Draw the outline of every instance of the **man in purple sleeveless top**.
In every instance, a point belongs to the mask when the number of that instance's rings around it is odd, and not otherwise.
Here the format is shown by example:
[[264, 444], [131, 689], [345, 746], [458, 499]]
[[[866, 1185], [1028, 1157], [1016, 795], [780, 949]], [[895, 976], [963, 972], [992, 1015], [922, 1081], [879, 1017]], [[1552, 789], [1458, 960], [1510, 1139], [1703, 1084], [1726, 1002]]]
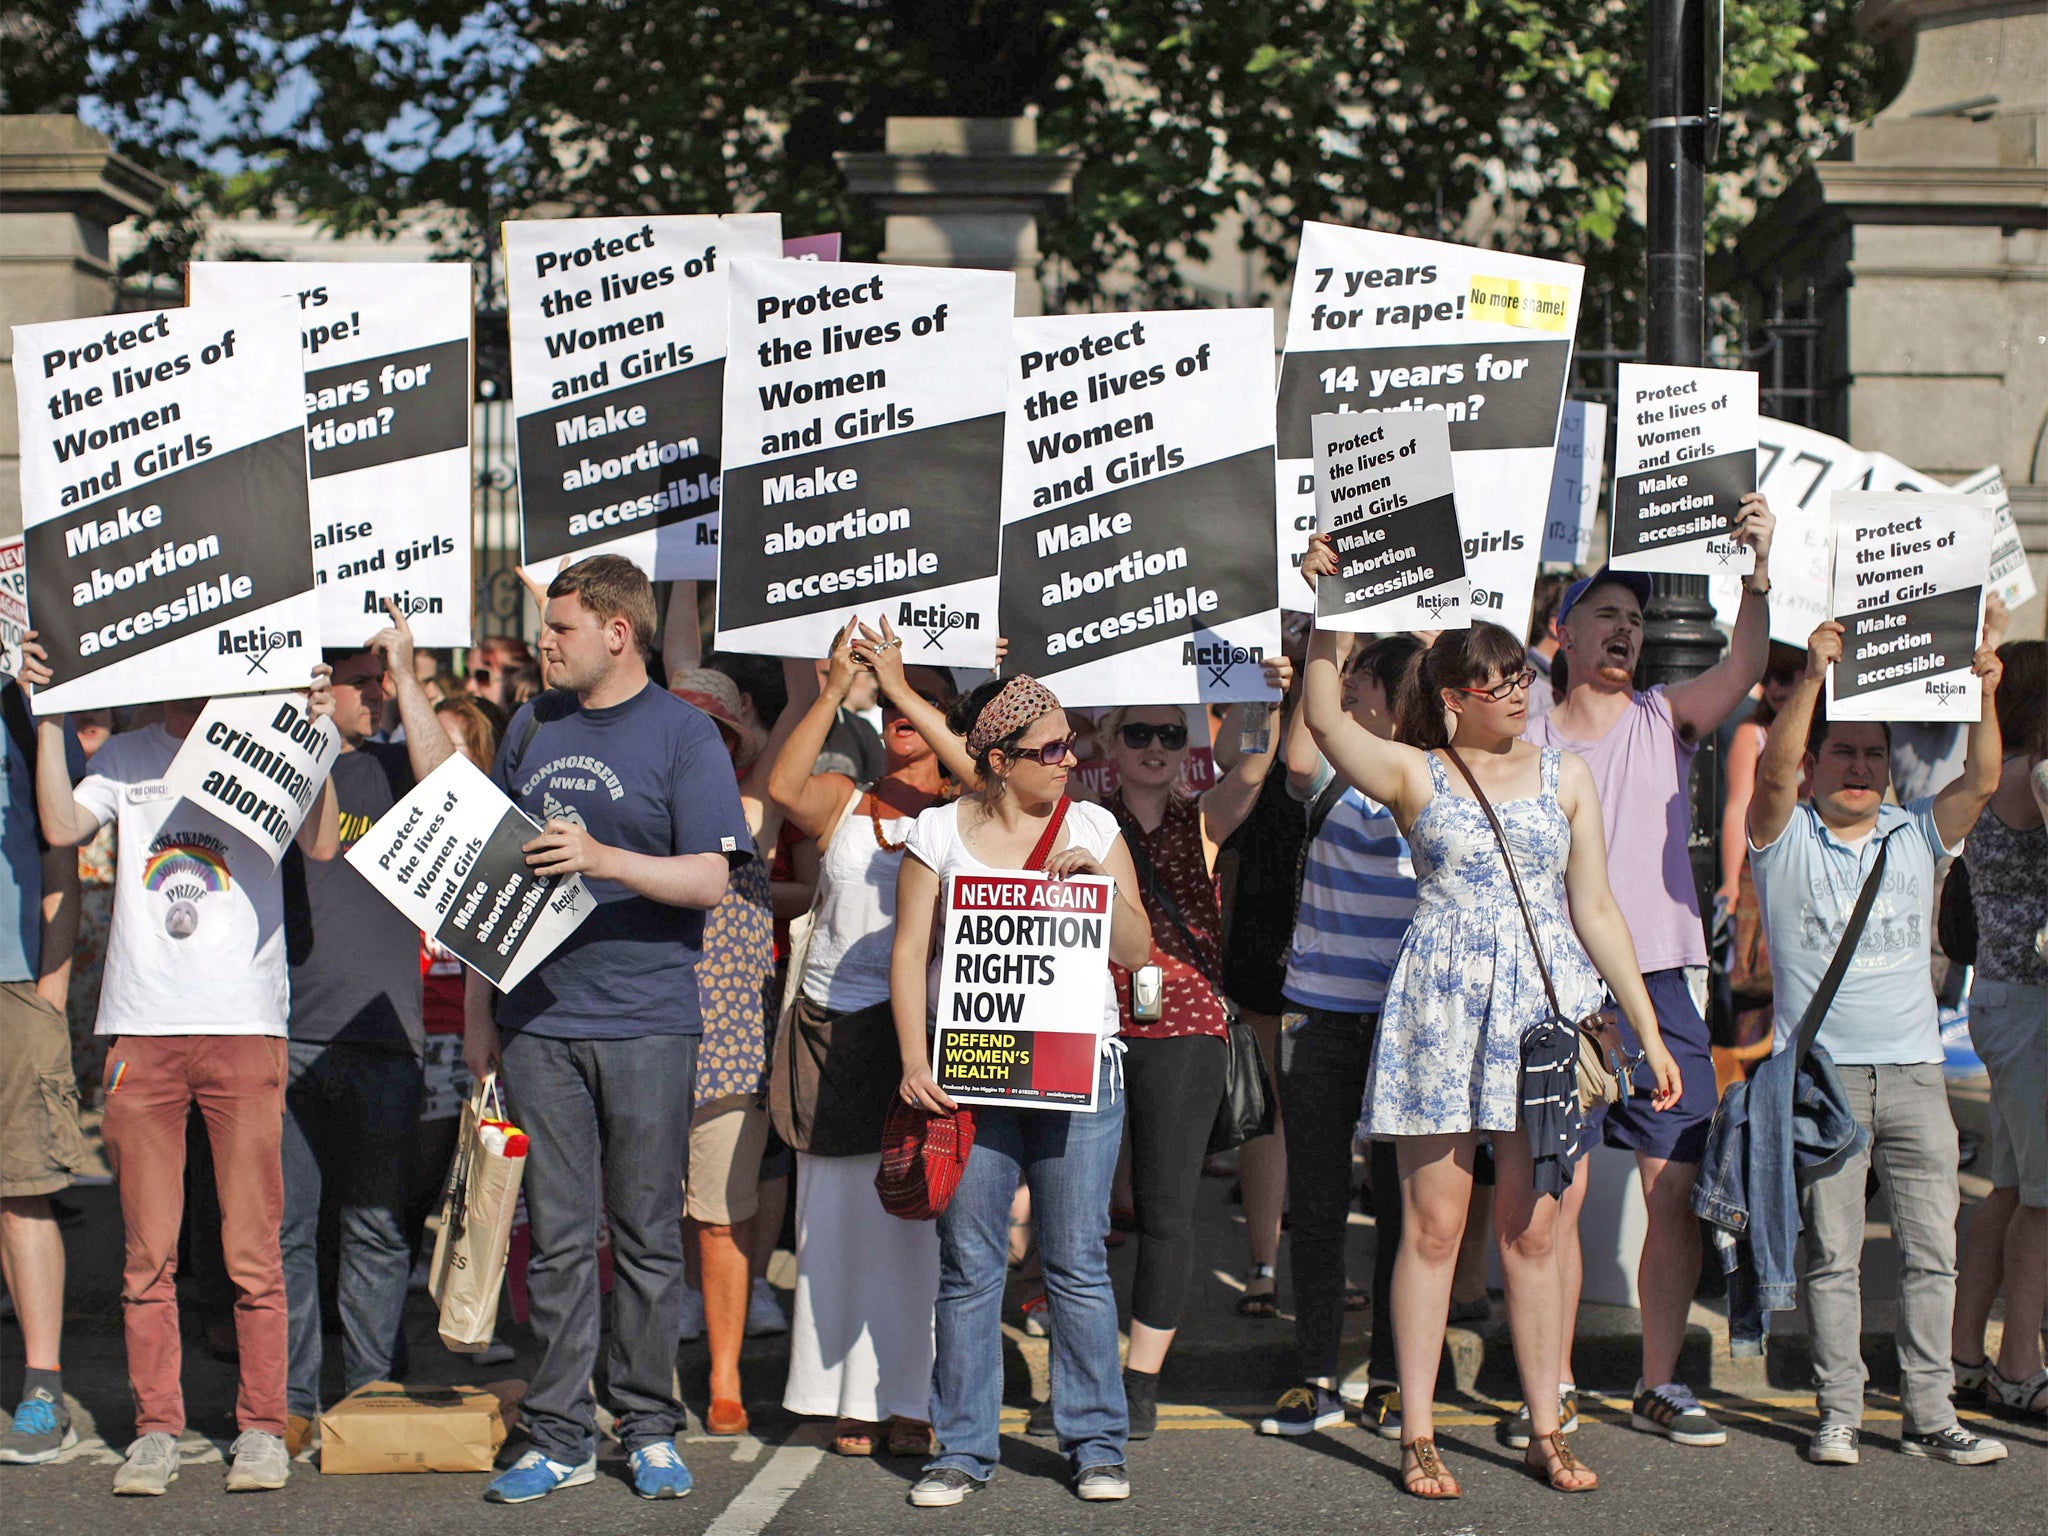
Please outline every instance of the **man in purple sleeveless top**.
[[[1745, 496], [1733, 535], [1756, 551], [1727, 657], [1700, 676], [1641, 692], [1634, 685], [1650, 583], [1648, 575], [1603, 569], [1566, 590], [1557, 623], [1570, 686], [1562, 703], [1540, 719], [1532, 712], [1525, 739], [1578, 753], [1592, 772], [1602, 805], [1610, 881], [1628, 924], [1665, 1041], [1683, 1071], [1683, 1097], [1661, 1114], [1641, 1094], [1606, 1113], [1605, 1140], [1635, 1152], [1649, 1217], [1638, 1275], [1643, 1337], [1642, 1379], [1636, 1385], [1632, 1423], [1683, 1445], [1719, 1445], [1727, 1434], [1676, 1378], [1678, 1358], [1700, 1267], [1700, 1239], [1688, 1201], [1718, 1097], [1702, 1009], [1708, 956], [1689, 848], [1689, 776], [1698, 742], [1718, 728], [1762, 677], [1768, 652], [1768, 555], [1775, 521], [1762, 495]], [[1577, 1297], [1577, 1217], [1588, 1183], [1583, 1163], [1565, 1202], [1559, 1242], [1573, 1271], [1568, 1294]], [[1559, 1382], [1570, 1383], [1570, 1316]]]

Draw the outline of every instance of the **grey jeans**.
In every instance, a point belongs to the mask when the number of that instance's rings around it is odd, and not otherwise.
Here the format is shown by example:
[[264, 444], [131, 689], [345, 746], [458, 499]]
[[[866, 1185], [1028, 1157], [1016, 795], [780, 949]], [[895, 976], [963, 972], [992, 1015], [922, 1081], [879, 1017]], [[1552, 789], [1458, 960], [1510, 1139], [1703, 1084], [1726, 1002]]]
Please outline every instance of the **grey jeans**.
[[605, 1378], [619, 1438], [628, 1451], [675, 1436], [684, 1417], [673, 1387], [683, 1285], [682, 1186], [691, 1113], [697, 1037], [656, 1035], [614, 1040], [564, 1040], [520, 1031], [506, 1038], [501, 1052], [509, 1112], [532, 1140], [523, 1185], [533, 1244], [527, 1273], [532, 1323], [543, 1353], [520, 1409], [535, 1445], [552, 1459], [578, 1465], [594, 1453], [597, 1435], [592, 1386], [600, 1344], [602, 1309], [596, 1257], [600, 1200], [609, 1223], [613, 1255], [612, 1336]]
[[1956, 1281], [1956, 1225], [1959, 1205], [1958, 1143], [1941, 1064], [1853, 1066], [1838, 1067], [1854, 1119], [1872, 1135], [1869, 1147], [1799, 1192], [1805, 1244], [1804, 1277], [1817, 1396], [1822, 1422], [1861, 1425], [1867, 1371], [1861, 1353], [1861, 1260], [1864, 1242], [1866, 1177], [1873, 1164], [1890, 1202], [1900, 1259], [1896, 1343], [1901, 1370], [1903, 1423], [1906, 1433], [1935, 1433], [1955, 1423], [1949, 1350]]

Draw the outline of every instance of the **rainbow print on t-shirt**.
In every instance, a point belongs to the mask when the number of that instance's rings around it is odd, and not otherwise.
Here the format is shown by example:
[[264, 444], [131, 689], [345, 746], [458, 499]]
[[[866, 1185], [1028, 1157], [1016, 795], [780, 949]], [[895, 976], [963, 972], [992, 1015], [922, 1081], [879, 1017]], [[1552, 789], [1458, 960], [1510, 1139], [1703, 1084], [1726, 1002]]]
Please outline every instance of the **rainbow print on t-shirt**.
[[174, 939], [187, 940], [199, 929], [200, 905], [208, 895], [227, 892], [232, 884], [223, 846], [211, 839], [192, 834], [168, 836], [157, 844], [143, 870], [144, 889], [161, 895], [168, 904], [163, 916], [165, 932]]

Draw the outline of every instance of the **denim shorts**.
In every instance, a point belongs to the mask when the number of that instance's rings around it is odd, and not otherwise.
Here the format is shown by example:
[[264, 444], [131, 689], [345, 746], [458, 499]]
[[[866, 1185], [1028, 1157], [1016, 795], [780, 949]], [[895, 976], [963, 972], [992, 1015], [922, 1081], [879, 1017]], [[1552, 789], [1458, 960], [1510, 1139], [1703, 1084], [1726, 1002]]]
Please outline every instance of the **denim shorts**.
[[[1646, 974], [1644, 980], [1657, 1018], [1662, 1041], [1680, 1068], [1682, 1088], [1680, 1100], [1661, 1112], [1653, 1108], [1646, 1068], [1636, 1070], [1636, 1091], [1626, 1100], [1605, 1110], [1604, 1139], [1607, 1145], [1674, 1162], [1696, 1164], [1701, 1161], [1718, 1099], [1708, 1031], [1683, 968], [1673, 968]], [[1621, 1028], [1630, 1050], [1639, 1049], [1639, 1043], [1624, 1019]], [[1591, 1129], [1580, 1144], [1590, 1151]]]
[[2021, 1203], [2030, 1207], [2048, 1206], [2048, 986], [2008, 983], [1979, 975], [1973, 980], [1969, 1001], [1969, 1026], [1972, 1043], [1987, 1069], [1990, 1082], [1990, 1109], [1988, 1176], [1995, 1188], [2017, 1188]]

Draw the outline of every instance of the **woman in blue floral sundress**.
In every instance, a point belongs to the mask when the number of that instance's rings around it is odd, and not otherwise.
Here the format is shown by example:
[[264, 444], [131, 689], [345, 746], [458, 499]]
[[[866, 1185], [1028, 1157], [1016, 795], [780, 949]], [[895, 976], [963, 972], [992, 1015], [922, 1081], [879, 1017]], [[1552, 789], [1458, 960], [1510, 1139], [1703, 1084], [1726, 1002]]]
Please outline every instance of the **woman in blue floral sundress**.
[[[1490, 1135], [1498, 1170], [1495, 1215], [1513, 1338], [1531, 1414], [1530, 1469], [1560, 1492], [1592, 1491], [1599, 1480], [1574, 1457], [1560, 1430], [1554, 1374], [1563, 1323], [1555, 1198], [1536, 1196], [1531, 1146], [1519, 1127], [1522, 1035], [1552, 1013], [1497, 838], [1450, 754], [1451, 742], [1494, 806], [1509, 840], [1562, 1009], [1575, 1019], [1601, 1006], [1603, 976], [1642, 1043], [1660, 1110], [1678, 1097], [1679, 1071], [1662, 1043], [1628, 930], [1609, 889], [1600, 808], [1589, 771], [1575, 755], [1522, 742], [1531, 673], [1520, 641], [1496, 624], [1443, 633], [1403, 688], [1397, 741], [1386, 741], [1357, 726], [1343, 710], [1333, 635], [1318, 631], [1309, 653], [1304, 693], [1307, 722], [1326, 759], [1357, 790], [1390, 807], [1412, 850], [1419, 902], [1388, 986], [1366, 1091], [1367, 1130], [1395, 1142], [1402, 1177], [1403, 1231], [1394, 1274], [1393, 1317], [1401, 1390], [1404, 1487], [1432, 1500], [1460, 1495], [1434, 1447], [1432, 1404], [1455, 1260], [1465, 1220], [1478, 1138]], [[1327, 539], [1318, 535], [1301, 568], [1311, 583], [1338, 568]]]

